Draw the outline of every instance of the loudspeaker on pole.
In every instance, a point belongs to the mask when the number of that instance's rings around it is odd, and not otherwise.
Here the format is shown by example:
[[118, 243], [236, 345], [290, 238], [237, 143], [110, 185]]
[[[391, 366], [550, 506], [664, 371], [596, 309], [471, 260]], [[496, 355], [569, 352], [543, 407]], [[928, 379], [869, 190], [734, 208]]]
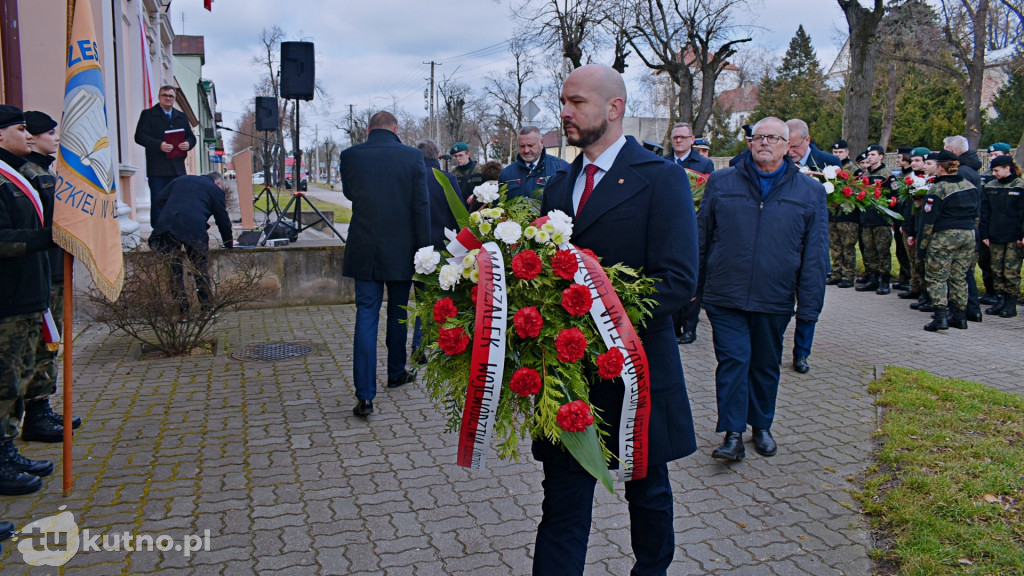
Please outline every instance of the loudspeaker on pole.
[[263, 97], [259, 96], [255, 98], [255, 123], [257, 131], [276, 131], [278, 128], [278, 109], [276, 97]]
[[310, 42], [281, 42], [281, 65], [280, 96], [285, 99], [314, 100], [315, 75], [314, 44]]

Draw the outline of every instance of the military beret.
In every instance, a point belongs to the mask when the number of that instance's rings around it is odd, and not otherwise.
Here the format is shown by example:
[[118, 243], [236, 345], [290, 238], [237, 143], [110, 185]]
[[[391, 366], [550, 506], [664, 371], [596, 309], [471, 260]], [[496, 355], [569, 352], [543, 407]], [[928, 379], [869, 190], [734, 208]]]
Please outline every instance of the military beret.
[[940, 151], [932, 152], [927, 155], [926, 160], [933, 160], [939, 162], [954, 161], [958, 161], [959, 157], [955, 154], [947, 150], [942, 150]]
[[866, 152], [870, 152], [874, 151], [884, 155], [885, 153], [885, 149], [881, 146], [877, 144], [873, 145], [871, 145], [867, 148]]
[[0, 128], [4, 128], [15, 125], [25, 123], [25, 118], [22, 110], [16, 107], [8, 105], [0, 105]]
[[841, 139], [836, 142], [832, 145], [833, 150], [849, 149], [848, 141]]
[[56, 127], [58, 123], [45, 113], [38, 111], [26, 111], [24, 114], [26, 126], [29, 133], [33, 135], [42, 134], [48, 132]]
[[469, 146], [465, 142], [459, 141], [454, 144], [450, 149], [449, 154], [453, 155], [459, 152], [465, 151], [469, 151]]
[[898, 155], [899, 154], [905, 154], [909, 155], [912, 151], [913, 147], [909, 146], [900, 146], [897, 150]]
[[919, 146], [912, 149], [910, 153], [910, 157], [920, 157], [924, 158], [928, 156], [931, 152], [928, 148]]
[[993, 158], [990, 163], [990, 167], [993, 168], [1000, 166], [1008, 166], [1013, 165], [1013, 158], [1007, 155], [1004, 155]]
[[861, 152], [856, 158], [856, 162], [858, 162], [858, 163], [867, 159], [867, 152]]
[[998, 142], [989, 146], [988, 151], [989, 153], [997, 151], [1004, 152], [1009, 152], [1011, 149], [1010, 145], [1004, 142]]

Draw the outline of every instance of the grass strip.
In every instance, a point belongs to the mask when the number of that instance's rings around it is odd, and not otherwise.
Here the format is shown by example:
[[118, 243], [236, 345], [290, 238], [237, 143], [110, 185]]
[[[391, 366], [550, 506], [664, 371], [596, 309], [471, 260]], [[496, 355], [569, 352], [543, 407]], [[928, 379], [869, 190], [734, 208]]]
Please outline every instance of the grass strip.
[[871, 384], [870, 390], [877, 396], [876, 404], [884, 408], [883, 426], [876, 435], [879, 445], [876, 462], [869, 467], [856, 496], [870, 518], [879, 544], [872, 554], [876, 562], [876, 573], [920, 576], [955, 575], [1024, 575], [1024, 397], [995, 390], [976, 383], [937, 377], [922, 371], [888, 367], [883, 378]]

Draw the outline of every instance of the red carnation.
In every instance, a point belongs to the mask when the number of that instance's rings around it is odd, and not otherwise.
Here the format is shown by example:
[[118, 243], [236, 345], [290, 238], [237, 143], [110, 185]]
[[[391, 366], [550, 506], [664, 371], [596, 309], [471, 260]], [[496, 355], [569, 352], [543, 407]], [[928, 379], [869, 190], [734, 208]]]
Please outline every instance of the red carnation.
[[864, 185], [869, 186], [871, 185], [871, 181], [869, 177], [865, 176], [863, 178], [862, 176], [862, 180], [864, 184]]
[[904, 179], [904, 182], [908, 185], [912, 185], [914, 181], [912, 177], [908, 176]]
[[850, 187], [844, 187], [842, 190], [844, 196], [848, 197], [852, 196], [853, 192], [852, 188]]
[[446, 354], [454, 356], [463, 353], [470, 343], [470, 338], [463, 327], [449, 329], [441, 328], [439, 332], [439, 346]]
[[561, 331], [555, 341], [555, 346], [558, 353], [557, 357], [560, 362], [570, 363], [574, 363], [578, 361], [584, 356], [587, 344], [586, 339], [582, 331], [577, 328], [569, 328]]
[[474, 305], [476, 304], [477, 300], [477, 296], [479, 285], [474, 285], [471, 289], [471, 300]]
[[513, 321], [517, 335], [522, 338], [536, 338], [540, 333], [543, 326], [543, 318], [535, 307], [523, 307], [514, 314]]
[[511, 263], [511, 267], [514, 275], [518, 278], [524, 280], [531, 280], [537, 277], [542, 271], [542, 262], [539, 256], [532, 250], [526, 250], [514, 256]]
[[458, 312], [457, 308], [451, 298], [445, 297], [436, 302], [433, 308], [433, 319], [439, 324], [443, 325], [448, 319], [456, 316]]
[[862, 190], [856, 195], [856, 200], [861, 201], [863, 201], [866, 197], [866, 191]]
[[572, 280], [578, 268], [578, 263], [575, 255], [571, 252], [567, 250], [558, 250], [551, 260], [552, 269], [555, 275], [567, 280]]
[[596, 361], [598, 368], [598, 373], [601, 378], [608, 380], [620, 376], [624, 365], [624, 357], [621, 351], [617, 348], [611, 348], [603, 354], [598, 355]]
[[880, 199], [881, 195], [881, 190], [878, 188], [877, 187], [873, 193], [876, 199]]
[[850, 175], [848, 171], [842, 170], [837, 173], [837, 176], [842, 179], [848, 179]]
[[563, 291], [561, 303], [563, 307], [570, 315], [577, 316], [581, 316], [589, 312], [592, 306], [593, 302], [590, 291], [587, 287], [577, 283], [575, 283]]
[[568, 432], [584, 432], [594, 421], [589, 405], [585, 402], [581, 400], [575, 400], [560, 407], [556, 416], [556, 420], [559, 427]]
[[599, 261], [599, 259], [597, 255], [591, 249], [587, 248], [580, 248], [579, 250], [583, 253], [588, 255], [594, 259]]
[[542, 384], [540, 374], [534, 369], [527, 367], [522, 367], [513, 374], [509, 385], [511, 390], [519, 396], [525, 397], [537, 394], [541, 390]]
[[890, 207], [895, 207], [897, 203], [897, 199], [895, 197], [891, 197], [889, 200], [889, 203], [888, 203]]

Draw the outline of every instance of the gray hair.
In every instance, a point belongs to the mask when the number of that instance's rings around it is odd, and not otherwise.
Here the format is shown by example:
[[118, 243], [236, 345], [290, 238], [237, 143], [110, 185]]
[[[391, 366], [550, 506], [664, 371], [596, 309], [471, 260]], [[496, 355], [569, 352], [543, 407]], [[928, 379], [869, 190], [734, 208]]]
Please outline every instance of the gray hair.
[[530, 125], [532, 126], [523, 126], [518, 132], [518, 136], [523, 136], [534, 133], [540, 135], [540, 131], [538, 127]]
[[955, 135], [944, 138], [943, 141], [944, 147], [960, 155], [965, 154], [969, 149], [969, 143], [966, 137], [959, 135]]
[[438, 159], [440, 152], [438, 145], [432, 139], [425, 139], [417, 142], [416, 146], [423, 154], [426, 159], [434, 160]]
[[689, 129], [692, 135], [693, 129], [690, 123], [684, 122], [678, 122], [673, 125], [673, 126], [671, 131], [669, 132], [676, 130], [674, 129], [684, 127]]
[[782, 136], [787, 140], [789, 140], [790, 131], [787, 123], [776, 117], [770, 116], [761, 119], [753, 125], [751, 129], [751, 133], [754, 133], [761, 124], [765, 122], [771, 121], [778, 122], [782, 127]]
[[224, 180], [223, 176], [220, 172], [212, 171], [204, 175], [213, 181], [215, 185], [220, 186], [223, 184]]
[[798, 134], [801, 140], [809, 136], [809, 128], [806, 122], [801, 119], [795, 118], [786, 121], [786, 124], [789, 129], [789, 134], [795, 138]]

